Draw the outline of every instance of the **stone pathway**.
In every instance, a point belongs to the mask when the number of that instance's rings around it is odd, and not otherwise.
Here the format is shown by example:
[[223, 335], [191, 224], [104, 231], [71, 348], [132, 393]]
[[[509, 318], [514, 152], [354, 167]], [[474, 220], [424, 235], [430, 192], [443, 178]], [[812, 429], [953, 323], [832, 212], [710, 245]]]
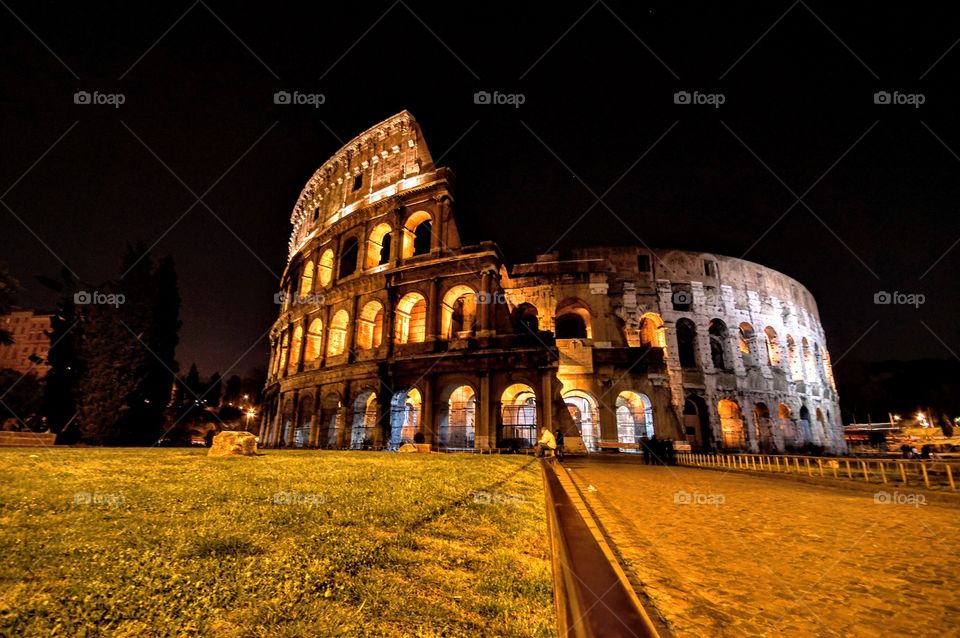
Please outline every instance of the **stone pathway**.
[[576, 458], [564, 463], [620, 555], [633, 585], [648, 599], [676, 636], [960, 636], [960, 508], [951, 504], [921, 503], [915, 492], [888, 487], [879, 504], [871, 492], [847, 492], [778, 479], [688, 468], [645, 466], [623, 454], [614, 458]]

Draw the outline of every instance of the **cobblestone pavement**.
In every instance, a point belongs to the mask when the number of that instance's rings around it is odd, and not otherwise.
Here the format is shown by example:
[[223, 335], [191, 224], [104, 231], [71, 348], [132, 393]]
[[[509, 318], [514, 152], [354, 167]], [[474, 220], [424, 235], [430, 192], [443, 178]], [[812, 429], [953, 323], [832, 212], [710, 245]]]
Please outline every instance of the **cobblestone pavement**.
[[632, 583], [677, 636], [960, 636], [960, 508], [953, 504], [916, 502], [916, 492], [885, 486], [888, 503], [876, 503], [874, 493], [831, 489], [779, 479], [688, 468], [644, 466], [624, 455], [614, 459], [572, 458], [564, 463], [623, 560]]

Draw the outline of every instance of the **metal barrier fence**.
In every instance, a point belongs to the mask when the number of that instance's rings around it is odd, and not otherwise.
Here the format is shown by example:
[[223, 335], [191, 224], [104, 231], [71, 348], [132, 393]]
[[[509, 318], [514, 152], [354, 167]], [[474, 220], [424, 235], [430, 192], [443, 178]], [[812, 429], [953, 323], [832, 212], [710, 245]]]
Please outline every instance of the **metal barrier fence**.
[[679, 451], [676, 455], [676, 462], [680, 465], [802, 475], [813, 477], [843, 478], [881, 484], [898, 483], [904, 485], [922, 485], [926, 487], [944, 487], [956, 492], [956, 479], [960, 479], [960, 464], [941, 461], [929, 461], [828, 457], [750, 454], [705, 454]]

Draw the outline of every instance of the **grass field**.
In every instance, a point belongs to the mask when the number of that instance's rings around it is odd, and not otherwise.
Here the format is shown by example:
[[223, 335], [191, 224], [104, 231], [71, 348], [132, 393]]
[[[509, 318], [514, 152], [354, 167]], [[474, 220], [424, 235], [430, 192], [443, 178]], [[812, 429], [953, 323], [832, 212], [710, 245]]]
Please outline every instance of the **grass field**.
[[540, 468], [528, 458], [268, 450], [257, 458], [208, 459], [202, 449], [0, 449], [0, 636], [461, 636], [548, 636], [554, 634], [551, 580]]

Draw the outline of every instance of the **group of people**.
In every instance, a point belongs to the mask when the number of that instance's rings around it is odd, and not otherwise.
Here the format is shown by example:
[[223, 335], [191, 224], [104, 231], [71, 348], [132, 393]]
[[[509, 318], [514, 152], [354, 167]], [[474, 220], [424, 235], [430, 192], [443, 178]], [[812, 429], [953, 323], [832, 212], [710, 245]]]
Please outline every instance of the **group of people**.
[[917, 447], [908, 443], [905, 443], [900, 446], [901, 454], [901, 458], [906, 459], [935, 460], [939, 457], [933, 450], [933, 446], [928, 444], [923, 445], [921, 449], [917, 451]]

